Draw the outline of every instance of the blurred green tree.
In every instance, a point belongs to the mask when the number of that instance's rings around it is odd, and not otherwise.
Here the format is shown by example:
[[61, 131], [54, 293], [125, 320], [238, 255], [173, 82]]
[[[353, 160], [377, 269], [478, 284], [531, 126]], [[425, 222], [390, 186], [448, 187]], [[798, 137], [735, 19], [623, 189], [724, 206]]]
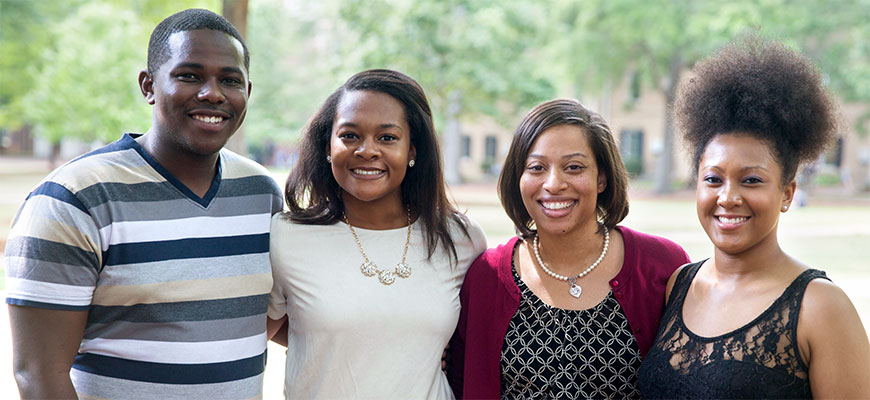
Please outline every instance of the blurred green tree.
[[328, 25], [327, 11], [322, 9], [322, 4], [317, 2], [294, 4], [281, 0], [258, 0], [251, 3], [248, 30], [246, 40], [251, 52], [251, 79], [253, 87], [245, 125], [249, 148], [255, 156], [261, 152], [264, 143], [270, 140], [282, 145], [290, 144], [330, 92], [340, 84], [336, 66], [340, 64], [340, 60], [336, 58], [334, 44], [339, 36]]
[[36, 132], [53, 144], [52, 163], [56, 159], [61, 138], [72, 137], [86, 141], [112, 141], [125, 131], [144, 131], [150, 123], [150, 109], [144, 101], [136, 83], [136, 76], [145, 64], [148, 36], [139, 19], [132, 11], [101, 3], [90, 3], [82, 6], [61, 21], [52, 24], [51, 29], [56, 36], [53, 45], [42, 51], [39, 72], [32, 88], [22, 99], [24, 118], [36, 125]]
[[503, 122], [512, 123], [519, 110], [551, 97], [555, 91], [550, 81], [542, 73], [534, 50], [541, 44], [537, 40], [538, 22], [545, 12], [540, 3], [517, 0], [449, 0], [433, 2], [421, 2], [410, 0], [371, 0], [367, 1], [338, 1], [338, 13], [347, 30], [355, 34], [341, 41], [342, 62], [348, 74], [367, 68], [390, 68], [400, 70], [415, 78], [424, 87], [441, 124], [442, 146], [445, 162], [445, 178], [452, 183], [460, 181], [458, 169], [460, 146], [460, 118], [488, 114]]
[[64, 2], [13, 0], [0, 0], [0, 127], [16, 129], [26, 124], [21, 101], [23, 97], [34, 85], [43, 61], [41, 53], [53, 44], [54, 37], [53, 30], [46, 28], [52, 26], [81, 4], [84, 0], [72, 0]]
[[[568, 0], [553, 0], [545, 31], [549, 44], [546, 52], [562, 67], [554, 75], [573, 86], [578, 94], [586, 92], [604, 92], [633, 75], [640, 85], [658, 92], [666, 105], [664, 137], [655, 176], [657, 193], [666, 193], [671, 191], [674, 144], [674, 126], [670, 109], [675, 99], [677, 87], [684, 73], [697, 61], [751, 28], [764, 36], [784, 41], [802, 50], [815, 59], [838, 92], [853, 93], [866, 85], [866, 57], [846, 53], [860, 42], [867, 49], [866, 18], [870, 13], [870, 1], [842, 0], [827, 2], [808, 0], [741, 0], [724, 2], [710, 0], [653, 2], [641, 0], [594, 0], [579, 2]], [[865, 80], [860, 79], [856, 69], [864, 72]]]
[[74, 1], [70, 2], [3, 0], [0, 10], [3, 25], [0, 52], [0, 77], [0, 126], [15, 128], [25, 125], [33, 125], [36, 133], [52, 143], [51, 161], [55, 162], [59, 152], [61, 139], [68, 137], [88, 141], [112, 141], [125, 131], [145, 131], [150, 123], [150, 109], [138, 89], [137, 78], [139, 71], [146, 67], [148, 38], [153, 27], [169, 14], [191, 6], [212, 6], [216, 1], [189, 1], [183, 4], [172, 0]]

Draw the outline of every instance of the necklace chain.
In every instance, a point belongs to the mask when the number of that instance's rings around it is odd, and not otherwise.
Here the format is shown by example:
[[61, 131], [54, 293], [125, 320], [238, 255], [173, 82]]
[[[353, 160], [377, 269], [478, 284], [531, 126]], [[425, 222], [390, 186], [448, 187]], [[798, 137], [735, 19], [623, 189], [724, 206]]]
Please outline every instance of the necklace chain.
[[572, 277], [558, 274], [550, 270], [547, 265], [543, 260], [540, 254], [539, 245], [539, 237], [536, 233], [533, 243], [534, 254], [538, 264], [545, 273], [558, 280], [567, 281], [570, 283], [569, 292], [574, 298], [579, 298], [582, 293], [582, 288], [576, 283], [577, 279], [581, 278], [596, 268], [604, 258], [607, 252], [609, 245], [609, 231], [606, 226], [601, 226], [604, 230], [604, 242], [602, 251], [597, 260], [580, 273]]
[[382, 270], [374, 263], [370, 261], [364, 249], [358, 236], [346, 215], [347, 214], [343, 214], [343, 218], [353, 236], [358, 248], [364, 259], [364, 261], [360, 268], [361, 273], [368, 278], [377, 275], [380, 283], [384, 285], [390, 285], [395, 282], [397, 276], [405, 279], [410, 277], [412, 271], [411, 267], [406, 264], [407, 253], [409, 248], [411, 231], [411, 223], [410, 206], [406, 210], [408, 226], [406, 240], [401, 262], [397, 264], [393, 270]]

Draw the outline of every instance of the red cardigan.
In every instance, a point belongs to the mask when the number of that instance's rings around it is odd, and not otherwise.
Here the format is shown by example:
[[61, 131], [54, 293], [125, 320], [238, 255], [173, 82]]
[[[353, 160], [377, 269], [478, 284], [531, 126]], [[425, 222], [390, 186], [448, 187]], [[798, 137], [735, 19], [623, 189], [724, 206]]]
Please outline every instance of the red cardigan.
[[[461, 309], [458, 325], [450, 343], [451, 356], [447, 371], [447, 375], [456, 397], [469, 399], [490, 398], [496, 399], [501, 397], [501, 382], [500, 359], [505, 335], [511, 319], [517, 311], [520, 301], [520, 292], [513, 278], [511, 265], [514, 247], [519, 238], [515, 237], [504, 244], [483, 253], [472, 264], [466, 276], [460, 293]], [[622, 270], [609, 282], [613, 293], [624, 312], [638, 344], [641, 357], [645, 356], [654, 341], [664, 306], [664, 294], [669, 277], [680, 266], [690, 261], [685, 251], [678, 245], [667, 239], [641, 233], [618, 225], [617, 229], [622, 234], [625, 249]]]

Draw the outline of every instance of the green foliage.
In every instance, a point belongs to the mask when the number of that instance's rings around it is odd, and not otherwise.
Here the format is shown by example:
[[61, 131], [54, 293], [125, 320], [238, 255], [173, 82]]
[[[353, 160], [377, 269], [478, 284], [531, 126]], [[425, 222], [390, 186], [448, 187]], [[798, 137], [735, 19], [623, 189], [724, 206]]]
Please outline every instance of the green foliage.
[[179, 2], [167, 0], [71, 1], [50, 1], [0, 0], [0, 19], [3, 23], [0, 52], [0, 72], [0, 126], [15, 128], [24, 124], [33, 124], [40, 135], [55, 143], [64, 137], [73, 137], [88, 141], [93, 140], [109, 141], [117, 139], [123, 131], [144, 131], [150, 124], [150, 107], [143, 101], [137, 82], [138, 72], [145, 67], [148, 39], [153, 26], [170, 14], [191, 6], [216, 5], [216, 0]]
[[80, 4], [84, 0], [57, 1], [0, 0], [0, 127], [18, 128], [27, 122], [23, 119], [21, 99], [34, 85], [41, 62], [40, 54], [47, 47], [51, 46], [54, 36], [51, 29], [47, 29]]
[[[136, 83], [138, 72], [145, 64], [147, 37], [138, 20], [132, 12], [100, 4], [89, 4], [82, 7], [55, 26], [55, 32], [59, 33], [54, 46], [41, 53], [41, 70], [33, 88], [22, 100], [25, 118], [36, 124], [39, 133], [54, 143], [66, 136], [76, 137], [86, 141], [95, 140], [109, 141], [115, 139], [124, 131], [141, 131], [148, 128], [150, 109], [143, 100]], [[100, 41], [81, 40], [82, 37], [104, 39]]]
[[483, 113], [495, 116], [513, 116], [520, 108], [524, 109], [553, 95], [555, 89], [540, 68], [534, 51], [544, 43], [538, 41], [536, 21], [541, 19], [544, 9], [535, 2], [516, 0], [449, 0], [433, 2], [406, 0], [339, 1], [338, 12], [348, 31], [353, 33], [349, 39], [342, 41], [340, 51], [348, 74], [369, 68], [391, 68], [405, 72], [419, 81], [429, 96], [435, 113], [443, 116], [451, 93], [461, 93], [460, 115], [475, 115]]
[[[329, 93], [352, 74], [366, 68], [394, 68], [409, 74], [424, 86], [442, 130], [451, 93], [460, 100], [458, 115], [467, 120], [486, 113], [508, 125], [533, 104], [555, 96], [586, 96], [609, 90], [631, 76], [634, 91], [655, 90], [669, 98], [674, 78], [712, 51], [749, 29], [790, 44], [811, 56], [818, 64], [831, 88], [846, 101], [869, 101], [870, 92], [870, 0], [739, 0], [731, 1], [553, 0], [537, 1], [515, 0], [326, 0], [318, 2], [289, 2], [281, 0], [250, 0], [247, 39], [252, 56], [251, 73], [253, 88], [246, 124], [246, 137], [255, 143], [271, 138], [279, 142], [290, 142]], [[142, 131], [150, 125], [150, 108], [142, 99], [136, 83], [137, 72], [144, 67], [148, 35], [155, 25], [169, 14], [191, 6], [221, 11], [222, 0], [0, 0], [0, 127], [14, 129], [25, 124], [35, 124], [38, 131], [55, 141], [62, 136], [109, 140], [125, 130]]]
[[339, 64], [330, 50], [329, 44], [333, 39], [332, 33], [322, 27], [323, 21], [318, 19], [323, 13], [317, 4], [302, 5], [291, 7], [282, 0], [257, 0], [250, 3], [248, 30], [246, 40], [251, 53], [251, 70], [252, 92], [245, 124], [245, 134], [250, 144], [257, 145], [269, 138], [285, 144], [293, 141], [320, 104], [345, 78], [337, 77], [335, 65]]

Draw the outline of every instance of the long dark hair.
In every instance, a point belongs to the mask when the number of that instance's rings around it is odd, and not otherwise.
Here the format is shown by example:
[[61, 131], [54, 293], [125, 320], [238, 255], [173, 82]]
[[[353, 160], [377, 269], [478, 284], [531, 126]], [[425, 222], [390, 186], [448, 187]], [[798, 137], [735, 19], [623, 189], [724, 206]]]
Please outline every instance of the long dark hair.
[[344, 211], [344, 205], [341, 199], [341, 189], [334, 177], [326, 158], [337, 107], [344, 94], [353, 91], [373, 91], [389, 95], [401, 103], [411, 132], [411, 143], [416, 150], [416, 166], [408, 169], [401, 185], [402, 201], [423, 223], [429, 259], [434, 254], [440, 241], [448, 249], [453, 261], [457, 259], [454, 241], [450, 234], [449, 221], [454, 221], [468, 237], [466, 217], [458, 212], [448, 200], [442, 170], [442, 161], [429, 105], [423, 89], [414, 79], [400, 72], [382, 69], [374, 69], [357, 73], [330, 95], [308, 124], [299, 151], [299, 160], [287, 179], [285, 190], [285, 199], [289, 210], [287, 216], [291, 221], [303, 224], [326, 225], [340, 221]]

